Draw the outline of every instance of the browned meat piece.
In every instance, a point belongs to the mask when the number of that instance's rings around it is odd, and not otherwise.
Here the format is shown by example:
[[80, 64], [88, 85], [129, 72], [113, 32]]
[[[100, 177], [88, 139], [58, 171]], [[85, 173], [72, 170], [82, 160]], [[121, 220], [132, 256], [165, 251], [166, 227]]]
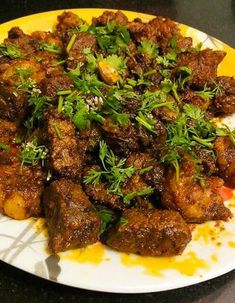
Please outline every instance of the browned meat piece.
[[[68, 53], [67, 65], [69, 69], [74, 69], [76, 68], [78, 63], [83, 62], [85, 62], [86, 58], [84, 51], [85, 48], [90, 48], [92, 52], [96, 50], [96, 37], [91, 34], [83, 32], [79, 32], [76, 37], [76, 39], [74, 43], [70, 49]], [[67, 43], [69, 43], [70, 38], [72, 37], [72, 33], [71, 32], [69, 36], [68, 34], [68, 39]]]
[[129, 23], [128, 28], [135, 40], [140, 41], [144, 40], [145, 39], [151, 40], [157, 43], [162, 47], [165, 47], [170, 39], [179, 32], [179, 29], [177, 23], [167, 18], [161, 17], [162, 16], [158, 16], [152, 20], [148, 23], [144, 23], [139, 19], [134, 20], [134, 21]]
[[3, 213], [15, 219], [19, 219], [19, 220], [34, 216], [38, 216], [41, 214], [41, 210], [40, 199], [42, 194], [43, 188], [43, 176], [40, 167], [30, 167], [24, 166], [22, 167], [20, 163], [2, 164], [0, 160], [0, 208]]
[[60, 91], [67, 90], [71, 90], [73, 86], [71, 79], [66, 75], [59, 75], [57, 76], [43, 79], [40, 84], [40, 88], [42, 92], [42, 94], [52, 98], [54, 98], [57, 96], [57, 92]]
[[49, 159], [50, 165], [55, 172], [61, 176], [72, 178], [76, 178], [80, 176], [82, 164], [82, 159], [83, 155], [79, 152], [78, 146], [75, 127], [69, 119], [63, 115], [58, 113], [57, 110], [50, 110], [45, 114], [44, 125], [44, 132], [43, 134], [46, 144], [49, 148]]
[[206, 49], [198, 52], [186, 52], [179, 55], [178, 63], [176, 68], [176, 72], [179, 66], [186, 66], [192, 69], [192, 78], [188, 81], [189, 85], [193, 85], [197, 86], [202, 87], [208, 82], [216, 79], [217, 73], [217, 68], [219, 64], [223, 59], [225, 57], [226, 53], [222, 51], [214, 51], [210, 49]]
[[66, 31], [75, 27], [81, 24], [82, 22], [82, 20], [75, 14], [71, 12], [66, 12], [66, 11], [62, 13], [62, 14], [57, 17], [58, 20], [58, 24], [56, 25], [56, 29], [59, 34], [59, 35], [63, 35]]
[[92, 20], [92, 24], [97, 25], [95, 26], [100, 26], [105, 25], [109, 22], [110, 22], [114, 21], [116, 24], [121, 25], [127, 25], [128, 23], [128, 19], [122, 12], [118, 10], [117, 12], [107, 11], [106, 11], [99, 17], [93, 17]]
[[22, 166], [19, 160], [19, 148], [14, 143], [14, 138], [19, 135], [15, 124], [11, 122], [0, 120], [0, 141], [1, 145], [0, 152], [0, 212], [1, 212], [15, 219], [25, 219], [32, 216], [39, 216], [41, 213], [40, 199], [43, 191], [43, 182], [44, 178], [40, 167], [38, 166], [29, 167], [24, 165]]
[[32, 38], [34, 38], [39, 44], [39, 49], [40, 47], [40, 43], [44, 43], [55, 46], [57, 50], [62, 52], [63, 48], [63, 44], [60, 38], [56, 33], [40, 31], [36, 31], [31, 34]]
[[113, 120], [111, 118], [107, 118], [105, 122], [102, 125], [102, 129], [103, 129], [106, 140], [111, 149], [118, 153], [118, 152], [123, 151], [124, 153], [128, 153], [128, 151], [138, 151], [140, 148], [139, 141], [136, 133], [136, 129], [130, 124], [126, 126], [122, 126], [114, 124]]
[[37, 83], [38, 83], [43, 79], [45, 78], [45, 72], [42, 67], [34, 58], [29, 58], [31, 59], [23, 59], [11, 61], [11, 62], [7, 68], [2, 72], [0, 76], [0, 80], [3, 81], [9, 85], [13, 86], [17, 86], [21, 84], [20, 72], [24, 71], [28, 74], [26, 75], [24, 80], [29, 79], [31, 79]]
[[[94, 203], [97, 203], [102, 205], [107, 206], [113, 209], [122, 210], [126, 207], [123, 203], [120, 197], [121, 196], [116, 195], [112, 193], [109, 193], [107, 189], [103, 183], [100, 182], [95, 185], [91, 184], [84, 184], [84, 189], [86, 194], [91, 198]], [[98, 166], [94, 165], [92, 166], [87, 166], [84, 172], [84, 175], [86, 175], [90, 169], [96, 169], [100, 167]]]
[[218, 85], [222, 88], [222, 92], [217, 96], [214, 102], [214, 106], [216, 111], [221, 113], [230, 114], [235, 113], [235, 78], [233, 77], [228, 77], [224, 76], [222, 77], [218, 77], [216, 81]]
[[181, 98], [182, 102], [187, 103], [193, 104], [193, 105], [197, 106], [204, 112], [208, 109], [211, 104], [211, 100], [209, 99], [206, 100], [198, 96], [195, 91], [189, 90], [185, 90], [181, 96]]
[[159, 120], [157, 120], [155, 125], [154, 127], [154, 131], [157, 133], [153, 135], [150, 132], [144, 128], [140, 126], [137, 126], [136, 129], [137, 135], [139, 139], [140, 143], [140, 145], [146, 147], [150, 148], [154, 150], [158, 150], [164, 146], [167, 138], [167, 131], [165, 126], [164, 123]]
[[49, 247], [54, 254], [68, 249], [85, 247], [98, 241], [99, 237], [100, 223], [100, 219], [93, 206], [89, 201], [82, 189], [81, 186], [70, 181], [61, 179], [54, 182], [44, 191], [44, 197], [43, 199], [49, 235]]
[[215, 143], [214, 147], [217, 154], [217, 164], [218, 164], [221, 177], [223, 178], [227, 185], [233, 188], [235, 188], [235, 147], [233, 143], [231, 141], [229, 137], [218, 137], [215, 142]]
[[97, 146], [102, 138], [101, 128], [99, 126], [95, 125], [90, 125], [92, 126], [84, 130], [80, 131], [79, 135], [78, 146], [79, 144], [79, 149], [83, 154], [87, 151], [93, 151]]
[[213, 153], [208, 152], [208, 150], [206, 150], [195, 147], [195, 151], [199, 159], [200, 159], [203, 166], [203, 168], [204, 172], [208, 175], [217, 174], [218, 170], [216, 166], [216, 158], [213, 154]]
[[169, 256], [181, 254], [191, 239], [191, 233], [189, 228], [180, 215], [174, 211], [150, 209], [152, 210], [140, 210], [132, 208], [124, 211], [122, 216], [126, 219], [127, 224], [118, 223], [113, 230], [110, 231], [106, 236], [105, 243], [116, 250], [129, 253], [134, 253], [147, 256]]
[[12, 120], [11, 121], [21, 120], [25, 115], [26, 110], [27, 106], [27, 96], [25, 92], [18, 90], [16, 93], [16, 89], [13, 87], [6, 85], [6, 83], [0, 82], [0, 118]]
[[223, 184], [223, 180], [216, 177], [204, 177], [205, 185], [202, 187], [199, 182], [195, 177], [196, 171], [195, 162], [189, 159], [184, 159], [180, 166], [179, 180], [177, 181], [175, 169], [169, 168], [166, 174], [166, 178], [164, 184], [164, 190], [162, 193], [162, 204], [168, 209], [173, 209], [179, 211], [187, 223], [201, 223], [210, 220], [227, 220], [232, 217], [230, 210], [224, 206], [222, 198], [219, 193], [219, 189]]
[[4, 43], [7, 44], [12, 44], [18, 47], [18, 50], [19, 48], [21, 58], [23, 58], [27, 56], [30, 56], [31, 57], [37, 47], [37, 43], [36, 42], [31, 36], [27, 35], [18, 27], [13, 27], [8, 33], [8, 38], [4, 40]]
[[149, 186], [153, 187], [156, 193], [159, 193], [163, 191], [164, 173], [164, 168], [151, 154], [144, 152], [146, 153], [133, 153], [128, 157], [126, 162], [126, 166], [133, 166], [139, 170], [142, 170], [148, 168], [146, 171], [141, 174], [143, 178], [143, 179]]
[[[62, 57], [63, 51], [63, 43], [59, 36], [55, 33], [47, 32], [37, 31], [32, 33], [32, 37], [38, 42], [38, 50], [39, 51], [35, 52], [35, 57], [38, 62], [42, 65], [45, 70], [47, 75], [50, 76], [55, 76], [62, 73], [64, 70], [63, 65], [59, 64], [58, 66], [58, 63], [64, 58]], [[47, 51], [47, 46], [48, 48], [52, 47], [52, 51]]]

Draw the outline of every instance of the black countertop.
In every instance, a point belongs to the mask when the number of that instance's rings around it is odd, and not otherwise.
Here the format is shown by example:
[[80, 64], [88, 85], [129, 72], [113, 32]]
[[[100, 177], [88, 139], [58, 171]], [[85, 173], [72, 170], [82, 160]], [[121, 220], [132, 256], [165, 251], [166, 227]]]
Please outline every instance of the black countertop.
[[[35, 303], [39, 302], [54, 303], [64, 302], [69, 303], [98, 302], [105, 302], [120, 303], [124, 302], [133, 303], [150, 303], [154, 302], [165, 303], [235, 303], [235, 270], [225, 275], [207, 282], [192, 286], [172, 291], [140, 295], [132, 295], [110, 294], [87, 291], [68, 287], [60, 285], [38, 278], [0, 262], [0, 303], [16, 303], [26, 302]], [[195, 1], [185, 0], [141, 0], [124, 0], [120, 1], [116, 0], [97, 1], [93, 0], [49, 0], [1, 0], [0, 5], [0, 23], [22, 16], [44, 11], [67, 8], [92, 7], [97, 7], [115, 8], [138, 11], [153, 14], [157, 14], [170, 17], [179, 22], [184, 23], [201, 30], [235, 47], [235, 0], [199, 0]]]

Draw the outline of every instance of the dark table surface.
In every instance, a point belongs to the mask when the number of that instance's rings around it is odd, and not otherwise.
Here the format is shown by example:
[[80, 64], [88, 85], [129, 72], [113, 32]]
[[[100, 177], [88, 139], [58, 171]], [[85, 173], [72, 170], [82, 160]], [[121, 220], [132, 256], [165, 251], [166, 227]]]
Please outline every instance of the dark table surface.
[[[60, 285], [38, 278], [0, 262], [0, 303], [29, 302], [34, 303], [38, 302], [55, 303], [62, 302], [71, 303], [106, 302], [119, 303], [123, 302], [136, 303], [150, 303], [154, 302], [165, 303], [235, 303], [235, 271], [210, 281], [193, 286], [166, 292], [138, 295], [122, 295], [101, 293], [82, 290], [68, 287]], [[195, 1], [185, 0], [139, 0], [108, 0], [104, 1], [88, 0], [24, 0], [1, 0], [0, 5], [0, 23], [19, 17], [26, 15], [44, 11], [67, 8], [92, 7], [96, 7], [117, 8], [167, 16], [172, 18], [179, 22], [184, 23], [201, 30], [222, 40], [235, 47], [235, 0], [199, 0]]]

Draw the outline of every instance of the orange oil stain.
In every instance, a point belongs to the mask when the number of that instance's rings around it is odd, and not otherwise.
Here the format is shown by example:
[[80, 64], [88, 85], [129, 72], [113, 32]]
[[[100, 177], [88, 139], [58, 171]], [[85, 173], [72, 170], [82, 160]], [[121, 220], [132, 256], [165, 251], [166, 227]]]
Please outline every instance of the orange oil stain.
[[125, 254], [121, 254], [121, 262], [126, 266], [131, 267], [136, 266], [140, 266], [144, 267], [146, 273], [153, 276], [164, 277], [164, 270], [175, 270], [186, 276], [192, 276], [196, 274], [199, 269], [208, 269], [209, 267], [203, 259], [198, 258], [194, 252], [190, 252], [185, 255], [177, 257], [145, 257]]
[[228, 244], [229, 247], [234, 248], [235, 248], [235, 242], [231, 241], [229, 241]]
[[44, 218], [41, 218], [37, 219], [37, 220], [33, 228], [35, 229], [33, 230], [37, 233], [41, 233], [44, 237], [48, 237], [48, 233], [46, 225], [46, 220]]
[[81, 263], [89, 263], [97, 265], [101, 263], [103, 260], [105, 250], [104, 246], [100, 243], [99, 242], [97, 243], [89, 246], [85, 248], [72, 250], [62, 253], [59, 254], [61, 258], [62, 259], [76, 262]]
[[220, 233], [220, 229], [215, 226], [212, 226], [208, 224], [203, 224], [197, 226], [194, 231], [193, 240], [198, 241], [198, 240], [202, 240], [207, 244], [208, 244], [218, 239]]

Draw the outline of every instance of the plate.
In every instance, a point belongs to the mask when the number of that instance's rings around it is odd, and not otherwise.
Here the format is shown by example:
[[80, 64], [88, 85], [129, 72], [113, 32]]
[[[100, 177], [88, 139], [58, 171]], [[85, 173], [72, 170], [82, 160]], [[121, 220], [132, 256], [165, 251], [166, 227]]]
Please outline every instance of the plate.
[[[225, 202], [234, 214], [234, 218], [229, 222], [210, 222], [196, 226], [193, 230], [193, 239], [181, 256], [163, 258], [143, 257], [115, 252], [98, 243], [83, 249], [79, 249], [62, 253], [57, 256], [50, 256], [47, 250], [47, 237], [44, 219], [30, 219], [23, 221], [16, 221], [0, 214], [0, 260], [33, 274], [52, 281], [71, 286], [92, 290], [121, 293], [139, 293], [168, 290], [191, 285], [213, 278], [235, 269], [235, 192], [229, 191], [230, 200]], [[49, 30], [53, 28], [57, 16], [64, 11], [60, 10], [37, 14], [17, 19], [0, 25], [0, 42], [5, 38], [9, 29], [14, 26], [20, 26], [27, 34], [34, 30]], [[183, 34], [193, 37], [195, 43], [202, 42], [204, 47], [225, 50], [228, 54], [218, 69], [219, 75], [234, 75], [235, 50], [227, 45], [208, 35], [185, 25], [180, 25]], [[82, 18], [89, 22], [93, 16], [99, 16], [105, 9], [71, 9]], [[130, 20], [137, 17], [141, 18], [145, 21], [150, 21], [154, 16], [134, 12], [124, 11]], [[235, 118], [228, 118], [226, 122], [235, 125]]]

